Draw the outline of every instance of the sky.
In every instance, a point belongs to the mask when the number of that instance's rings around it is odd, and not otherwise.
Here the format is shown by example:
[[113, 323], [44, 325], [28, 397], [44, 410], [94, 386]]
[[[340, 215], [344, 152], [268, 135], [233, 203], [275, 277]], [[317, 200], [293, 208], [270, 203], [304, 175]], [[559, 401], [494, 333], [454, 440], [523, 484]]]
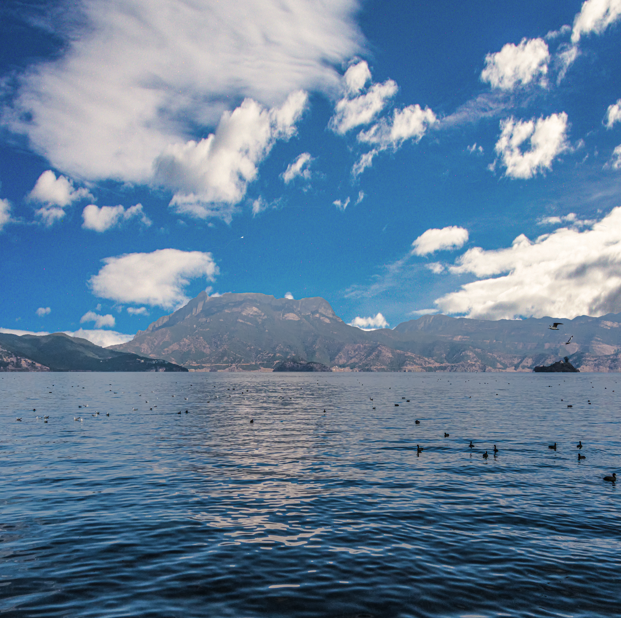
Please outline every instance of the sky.
[[4, 0], [0, 12], [0, 332], [73, 332], [103, 346], [123, 342], [200, 293], [259, 292], [281, 298], [324, 297], [343, 320], [361, 328], [394, 328], [398, 323], [434, 313], [492, 320], [551, 316], [561, 318], [621, 312], [621, 0], [496, 0], [427, 2], [400, 0]]

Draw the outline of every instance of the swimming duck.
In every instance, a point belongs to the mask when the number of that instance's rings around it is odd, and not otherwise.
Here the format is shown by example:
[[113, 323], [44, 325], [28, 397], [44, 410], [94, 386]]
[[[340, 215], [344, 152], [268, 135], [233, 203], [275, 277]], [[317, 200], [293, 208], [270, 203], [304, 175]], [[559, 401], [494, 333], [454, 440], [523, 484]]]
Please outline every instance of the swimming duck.
[[495, 455], [499, 452], [499, 451], [494, 443], [493, 451]]
[[470, 441], [469, 448], [474, 448], [475, 446], [472, 441], [471, 439]]
[[420, 454], [424, 449], [417, 444], [417, 454]]
[[488, 459], [488, 454], [486, 450], [484, 454], [483, 453], [483, 458], [486, 459]]
[[552, 444], [554, 445], [549, 445], [548, 448], [555, 451], [557, 450], [557, 443]]
[[419, 420], [415, 420], [415, 424], [418, 424], [416, 425], [420, 424], [420, 421]]
[[444, 433], [444, 437], [446, 437], [444, 438], [449, 437], [449, 433], [445, 432]]
[[578, 455], [578, 461], [579, 461], [586, 458], [585, 456], [580, 454], [579, 452]]
[[606, 481], [614, 483], [616, 482], [616, 472], [611, 475], [613, 476], [608, 475], [604, 477], [603, 478], [604, 481]]
[[583, 446], [580, 440], [577, 446], [578, 449], [582, 449]]

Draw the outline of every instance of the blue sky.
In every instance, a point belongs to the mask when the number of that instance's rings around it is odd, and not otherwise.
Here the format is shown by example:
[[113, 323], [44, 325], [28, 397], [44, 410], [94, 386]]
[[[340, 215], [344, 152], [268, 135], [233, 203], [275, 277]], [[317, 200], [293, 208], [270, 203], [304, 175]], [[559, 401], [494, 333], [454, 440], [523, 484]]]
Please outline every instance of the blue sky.
[[343, 319], [364, 328], [388, 326], [432, 312], [489, 319], [551, 316], [567, 318], [621, 312], [621, 0], [441, 2], [318, 0], [81, 0], [7, 0], [0, 8], [0, 328], [6, 331], [77, 332], [103, 345], [122, 341], [199, 293], [260, 292], [280, 297], [324, 296]]

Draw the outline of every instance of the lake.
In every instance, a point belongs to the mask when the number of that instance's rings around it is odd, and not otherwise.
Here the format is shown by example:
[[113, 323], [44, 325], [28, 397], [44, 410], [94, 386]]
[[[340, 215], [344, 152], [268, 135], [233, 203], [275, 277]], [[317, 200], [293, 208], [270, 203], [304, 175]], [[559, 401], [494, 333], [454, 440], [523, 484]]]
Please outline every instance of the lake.
[[34, 373], [0, 375], [0, 614], [19, 617], [260, 617], [395, 618], [437, 616], [621, 616], [621, 488], [601, 478], [621, 468], [621, 377], [617, 374], [264, 374]]

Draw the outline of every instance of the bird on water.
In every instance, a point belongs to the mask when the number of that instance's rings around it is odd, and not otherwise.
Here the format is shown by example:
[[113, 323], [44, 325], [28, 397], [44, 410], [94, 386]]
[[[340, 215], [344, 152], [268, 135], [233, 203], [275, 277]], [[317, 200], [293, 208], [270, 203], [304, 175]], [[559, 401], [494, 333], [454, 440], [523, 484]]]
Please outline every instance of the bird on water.
[[486, 459], [488, 459], [488, 454], [486, 450], [484, 454], [483, 453], [483, 458]]
[[553, 445], [549, 445], [548, 448], [555, 451], [557, 450], [557, 444], [556, 441]]
[[616, 482], [616, 472], [615, 472], [611, 475], [613, 476], [608, 475], [604, 477], [603, 478], [604, 481], [606, 481], [614, 483]]
[[475, 446], [472, 441], [471, 439], [470, 441], [469, 448], [474, 448]]
[[449, 433], [445, 432], [444, 435], [445, 439], [447, 437], [449, 437]]
[[495, 456], [499, 451], [494, 443], [493, 450]]
[[578, 442], [577, 447], [578, 449], [582, 449], [583, 446], [580, 440], [579, 443]]
[[580, 454], [579, 452], [578, 455], [578, 461], [580, 461], [586, 458], [585, 456]]

